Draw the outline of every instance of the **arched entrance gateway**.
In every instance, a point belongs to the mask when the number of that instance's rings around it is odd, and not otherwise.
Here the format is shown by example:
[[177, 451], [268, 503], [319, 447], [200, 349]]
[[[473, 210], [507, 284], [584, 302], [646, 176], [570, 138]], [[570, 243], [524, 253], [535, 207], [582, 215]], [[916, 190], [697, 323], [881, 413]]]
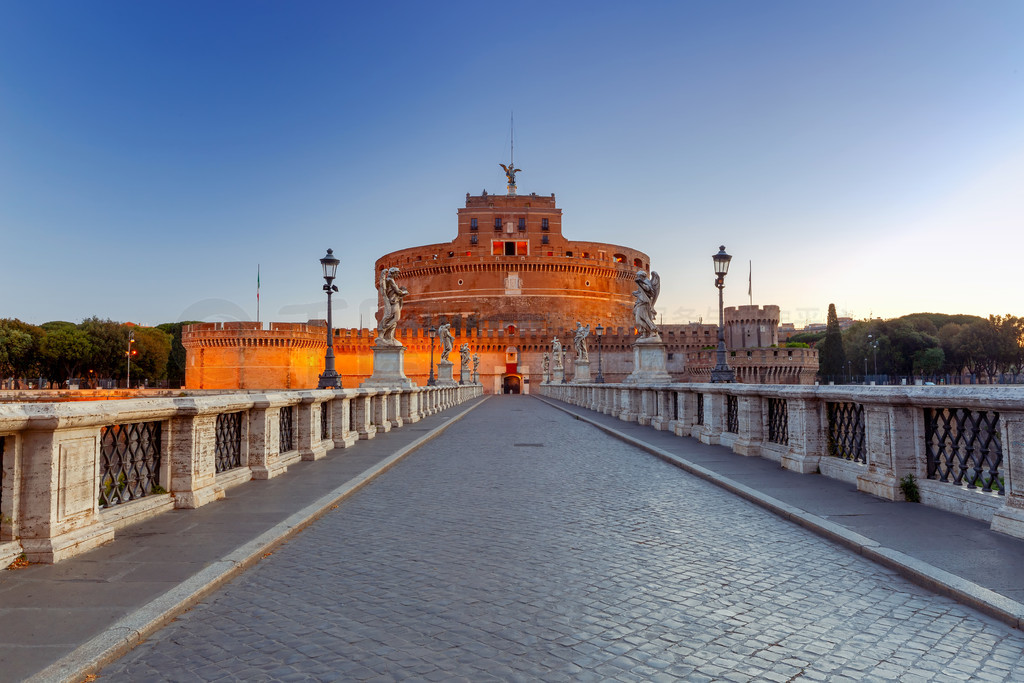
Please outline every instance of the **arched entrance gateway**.
[[521, 394], [521, 377], [518, 375], [506, 375], [503, 379], [503, 393], [508, 394]]

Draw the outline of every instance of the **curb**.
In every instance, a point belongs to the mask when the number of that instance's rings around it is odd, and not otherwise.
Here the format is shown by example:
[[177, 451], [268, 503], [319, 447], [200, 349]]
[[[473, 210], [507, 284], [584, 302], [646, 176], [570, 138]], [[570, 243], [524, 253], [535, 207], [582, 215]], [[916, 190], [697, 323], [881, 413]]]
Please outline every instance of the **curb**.
[[75, 683], [120, 657], [179, 615], [228, 582], [325, 514], [334, 506], [347, 498], [393, 467], [400, 461], [431, 440], [439, 436], [450, 426], [461, 419], [490, 397], [485, 396], [474, 404], [345, 483], [229, 553], [178, 585], [129, 614], [54, 663], [27, 679], [31, 683]]
[[919, 586], [955, 600], [1018, 629], [1024, 629], [1024, 604], [901, 552], [881, 545], [876, 541], [835, 523], [779, 500], [650, 444], [635, 438], [542, 397], [536, 396], [539, 400], [622, 441], [641, 449], [673, 465], [741, 497], [781, 517], [845, 547], [870, 560], [895, 571]]

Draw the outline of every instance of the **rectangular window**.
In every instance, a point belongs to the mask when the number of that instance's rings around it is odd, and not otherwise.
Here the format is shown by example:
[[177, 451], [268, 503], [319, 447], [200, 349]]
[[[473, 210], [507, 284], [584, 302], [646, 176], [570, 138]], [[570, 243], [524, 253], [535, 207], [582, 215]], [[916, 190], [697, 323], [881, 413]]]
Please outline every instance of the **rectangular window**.
[[572, 257], [573, 255], [573, 251], [566, 251], [565, 254], [566, 257]]
[[478, 219], [476, 218], [472, 218], [470, 224], [470, 229], [474, 231], [478, 230]]
[[516, 255], [521, 255], [523, 256], [528, 255], [528, 241], [516, 241]]
[[549, 219], [545, 218], [542, 219], [541, 229], [544, 231], [548, 231], [549, 229]]
[[492, 255], [504, 255], [504, 242], [495, 240], [492, 243]]
[[516, 243], [513, 241], [504, 242], [504, 255], [516, 255]]
[[526, 219], [524, 218], [519, 218], [518, 221], [518, 229], [521, 233], [522, 232], [526, 230]]
[[543, 235], [542, 238], [542, 244], [546, 245], [549, 244], [549, 236], [547, 235]]
[[477, 245], [478, 243], [478, 236], [476, 235], [471, 235], [471, 244], [473, 245]]
[[502, 220], [500, 217], [494, 219], [494, 227], [495, 231], [500, 231], [502, 228]]

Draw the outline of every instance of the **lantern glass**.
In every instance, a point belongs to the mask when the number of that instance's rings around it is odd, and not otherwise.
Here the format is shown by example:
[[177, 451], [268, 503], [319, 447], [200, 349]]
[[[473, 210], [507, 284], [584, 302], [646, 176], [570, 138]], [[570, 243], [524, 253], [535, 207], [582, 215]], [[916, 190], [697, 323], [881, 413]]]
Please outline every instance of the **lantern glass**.
[[712, 256], [716, 275], [720, 277], [724, 277], [728, 271], [732, 256], [726, 253], [724, 245], [722, 245], [719, 252]]
[[599, 323], [595, 329], [595, 333], [597, 337], [601, 337], [604, 333], [604, 329]]
[[323, 275], [325, 279], [332, 280], [336, 277], [336, 273], [340, 260], [333, 256], [333, 249], [328, 249], [325, 257], [320, 259], [323, 270]]

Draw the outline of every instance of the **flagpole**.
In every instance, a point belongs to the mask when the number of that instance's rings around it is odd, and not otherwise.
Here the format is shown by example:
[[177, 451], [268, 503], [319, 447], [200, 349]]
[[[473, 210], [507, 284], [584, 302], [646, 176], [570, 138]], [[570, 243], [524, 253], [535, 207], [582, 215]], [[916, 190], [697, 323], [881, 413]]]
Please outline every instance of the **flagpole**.
[[256, 296], [257, 300], [257, 322], [260, 322], [260, 264], [258, 264], [257, 283], [257, 292]]
[[753, 305], [752, 296], [752, 260], [749, 261], [748, 282], [748, 295], [750, 299], [750, 304]]

